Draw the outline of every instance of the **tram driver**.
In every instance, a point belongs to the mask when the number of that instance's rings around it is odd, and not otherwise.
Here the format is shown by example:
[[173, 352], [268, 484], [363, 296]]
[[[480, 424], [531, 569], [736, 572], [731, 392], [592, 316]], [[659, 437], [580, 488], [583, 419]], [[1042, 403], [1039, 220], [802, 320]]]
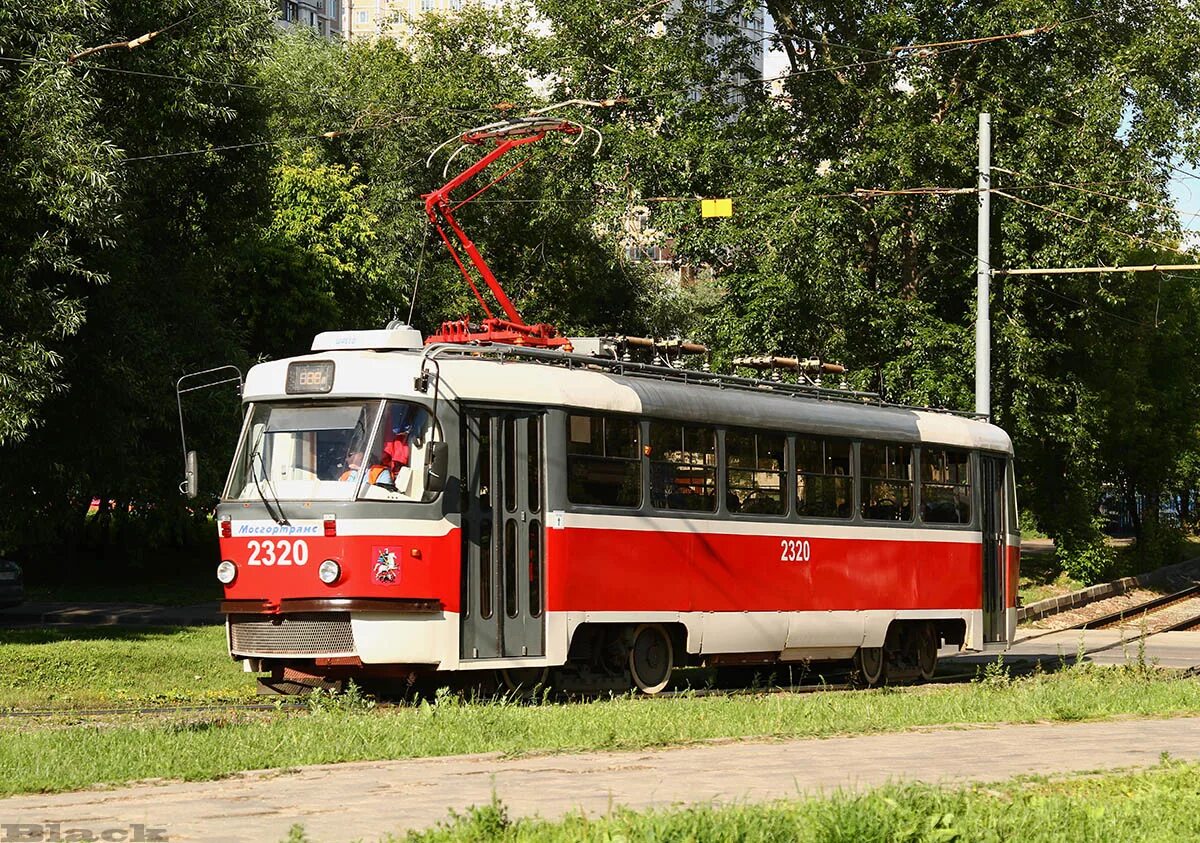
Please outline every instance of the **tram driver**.
[[[338, 479], [343, 482], [357, 482], [361, 478], [364, 461], [364, 452], [360, 450], [351, 450], [346, 457], [346, 469]], [[375, 485], [392, 485], [392, 476], [387, 466], [380, 464], [373, 464], [367, 472], [368, 482]]]

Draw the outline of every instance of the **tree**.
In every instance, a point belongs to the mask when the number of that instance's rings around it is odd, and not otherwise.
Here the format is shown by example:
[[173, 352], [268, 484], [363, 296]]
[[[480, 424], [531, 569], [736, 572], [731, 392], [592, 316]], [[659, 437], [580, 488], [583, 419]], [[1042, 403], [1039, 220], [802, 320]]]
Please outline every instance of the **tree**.
[[[264, 107], [252, 73], [273, 29], [268, 8], [254, 0], [222, 0], [200, 8], [172, 0], [96, 0], [77, 4], [37, 2], [0, 13], [0, 40], [5, 54], [25, 57], [33, 64], [5, 65], [0, 107], [9, 138], [0, 154], [19, 179], [4, 186], [14, 222], [0, 236], [2, 280], [18, 304], [7, 328], [0, 371], [20, 373], [4, 382], [0, 403], [25, 410], [0, 453], [0, 488], [11, 503], [0, 521], [0, 547], [70, 543], [86, 523], [116, 545], [138, 544], [125, 531], [137, 530], [144, 546], [179, 538], [190, 516], [176, 490], [180, 471], [172, 383], [185, 371], [244, 358], [230, 303], [229, 273], [241, 234], [262, 219], [268, 207]], [[135, 49], [103, 50], [68, 64], [68, 57], [85, 49], [158, 30], [163, 34]], [[88, 521], [84, 515], [94, 498], [100, 500], [100, 515]], [[210, 439], [228, 440], [228, 431], [213, 431]], [[239, 146], [236, 156], [215, 150]]]
[[65, 32], [86, 29], [99, 4], [22, 3], [0, 7], [0, 116], [0, 166], [7, 175], [0, 185], [0, 201], [5, 209], [4, 225], [0, 227], [0, 297], [5, 303], [0, 319], [0, 446], [23, 439], [38, 424], [40, 408], [47, 397], [63, 387], [61, 341], [77, 332], [85, 320], [83, 302], [69, 283], [93, 285], [104, 282], [104, 275], [86, 263], [81, 252], [102, 246], [111, 235], [111, 218], [118, 196], [118, 152], [95, 123], [103, 107], [88, 81], [77, 70], [62, 63], [72, 47]]
[[239, 321], [247, 349], [256, 356], [277, 357], [306, 352], [316, 332], [385, 320], [389, 309], [387, 297], [381, 294], [378, 276], [381, 258], [376, 249], [378, 219], [366, 204], [367, 189], [356, 166], [323, 163], [314, 150], [307, 149], [285, 155], [273, 176], [272, 219], [257, 236], [243, 240], [244, 262], [234, 279], [235, 287], [247, 293], [240, 298]]

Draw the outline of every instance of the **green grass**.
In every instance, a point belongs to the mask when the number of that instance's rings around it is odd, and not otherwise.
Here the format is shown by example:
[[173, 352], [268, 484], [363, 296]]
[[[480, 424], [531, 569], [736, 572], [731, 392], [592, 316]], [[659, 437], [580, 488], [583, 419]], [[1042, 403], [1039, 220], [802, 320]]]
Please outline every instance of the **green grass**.
[[224, 627], [169, 629], [122, 627], [96, 627], [92, 628], [43, 628], [0, 630], [0, 708], [34, 709], [117, 705], [168, 701], [182, 704], [245, 699], [255, 693], [254, 677], [241, 672], [241, 665], [227, 657]]
[[586, 703], [520, 705], [504, 702], [471, 704], [445, 694], [431, 704], [370, 710], [358, 704], [326, 699], [312, 711], [233, 712], [174, 718], [111, 719], [101, 724], [90, 721], [0, 722], [0, 794], [66, 790], [151, 777], [203, 780], [246, 769], [285, 768], [309, 764], [485, 752], [517, 753], [625, 749], [681, 744], [715, 738], [770, 737], [790, 738], [896, 731], [919, 726], [1006, 722], [1071, 721], [1126, 716], [1162, 716], [1200, 713], [1200, 682], [1168, 677], [1152, 669], [1073, 668], [1060, 673], [1012, 681], [994, 671], [986, 681], [967, 685], [872, 691], [672, 698], [667, 700], [624, 698]]
[[[829, 797], [760, 804], [638, 812], [620, 809], [598, 820], [575, 814], [560, 821], [509, 818], [501, 803], [475, 808], [433, 829], [387, 840], [409, 843], [446, 843], [487, 840], [535, 843], [541, 841], [753, 841], [757, 843], [950, 843], [954, 841], [1018, 841], [1032, 843], [1196, 840], [1200, 835], [1200, 790], [1196, 785], [1200, 765], [1168, 761], [1147, 771], [1047, 779], [1026, 779], [960, 788], [942, 788], [922, 784], [894, 785], [858, 793], [841, 791]], [[288, 840], [305, 840], [302, 830], [296, 826]]]

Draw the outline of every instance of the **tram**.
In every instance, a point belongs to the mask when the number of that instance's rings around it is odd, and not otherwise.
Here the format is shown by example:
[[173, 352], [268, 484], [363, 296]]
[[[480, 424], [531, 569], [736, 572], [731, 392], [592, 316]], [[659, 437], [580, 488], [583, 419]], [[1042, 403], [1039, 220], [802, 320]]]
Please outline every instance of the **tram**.
[[875, 685], [907, 670], [929, 678], [943, 643], [978, 649], [1013, 636], [1019, 548], [1010, 438], [979, 418], [889, 405], [837, 390], [725, 376], [554, 350], [443, 344], [425, 346], [416, 330], [401, 325], [387, 330], [321, 334], [309, 355], [257, 365], [245, 381], [246, 418], [236, 458], [217, 512], [230, 653], [255, 671], [337, 677], [501, 669], [510, 678], [558, 667], [581, 685], [626, 683], [651, 694], [666, 685], [672, 666], [855, 659], [864, 680]]
[[[1015, 631], [1019, 544], [1011, 439], [979, 416], [891, 405], [870, 394], [828, 388], [809, 376], [790, 382], [695, 371], [671, 361], [632, 361], [630, 338], [567, 339], [549, 325], [526, 325], [454, 218], [452, 193], [506, 152], [555, 132], [579, 135], [579, 125], [538, 114], [465, 133], [461, 144], [495, 144], [489, 154], [426, 198], [426, 210], [488, 317], [480, 324], [451, 322], [427, 339], [409, 325], [319, 334], [308, 354], [253, 366], [242, 388], [245, 418], [233, 465], [217, 510], [229, 654], [276, 683], [496, 671], [512, 687], [552, 679], [565, 688], [663, 690], [677, 665], [793, 664], [852, 659], [865, 684], [932, 675], [942, 646], [982, 649], [1010, 641]], [[467, 268], [468, 262], [505, 312], [495, 317]]]

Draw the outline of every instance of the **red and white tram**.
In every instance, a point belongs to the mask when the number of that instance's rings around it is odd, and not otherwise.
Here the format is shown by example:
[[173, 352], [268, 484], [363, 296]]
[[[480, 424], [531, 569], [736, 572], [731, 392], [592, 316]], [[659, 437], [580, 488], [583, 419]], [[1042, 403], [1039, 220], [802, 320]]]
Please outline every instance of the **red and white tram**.
[[[875, 685], [896, 674], [931, 676], [942, 642], [976, 649], [1010, 640], [1015, 629], [1018, 538], [1010, 438], [1001, 430], [975, 417], [884, 404], [861, 393], [623, 362], [604, 341], [571, 341], [546, 324], [526, 325], [452, 212], [505, 176], [459, 202], [451, 194], [508, 152], [554, 132], [578, 137], [586, 127], [545, 114], [567, 103], [470, 131], [459, 138], [464, 147], [494, 145], [479, 161], [425, 197], [426, 211], [487, 316], [479, 327], [463, 321], [444, 324], [429, 344], [409, 326], [318, 335], [308, 356], [256, 365], [244, 381], [245, 424], [218, 513], [230, 652], [252, 671], [339, 678], [500, 669], [511, 683], [554, 670], [564, 687], [663, 689], [674, 665], [784, 663], [855, 658], [863, 679]], [[494, 317], [467, 263], [505, 312]]]
[[942, 643], [977, 649], [1011, 640], [1015, 629], [1019, 542], [1010, 437], [977, 417], [887, 405], [854, 393], [631, 363], [555, 349], [423, 343], [415, 329], [391, 325], [388, 330], [321, 334], [307, 356], [255, 365], [244, 382], [245, 424], [218, 514], [230, 653], [252, 671], [336, 678], [500, 669], [512, 680], [554, 668], [566, 686], [663, 688], [676, 665], [855, 660], [864, 680], [875, 685], [901, 673], [930, 676]]

